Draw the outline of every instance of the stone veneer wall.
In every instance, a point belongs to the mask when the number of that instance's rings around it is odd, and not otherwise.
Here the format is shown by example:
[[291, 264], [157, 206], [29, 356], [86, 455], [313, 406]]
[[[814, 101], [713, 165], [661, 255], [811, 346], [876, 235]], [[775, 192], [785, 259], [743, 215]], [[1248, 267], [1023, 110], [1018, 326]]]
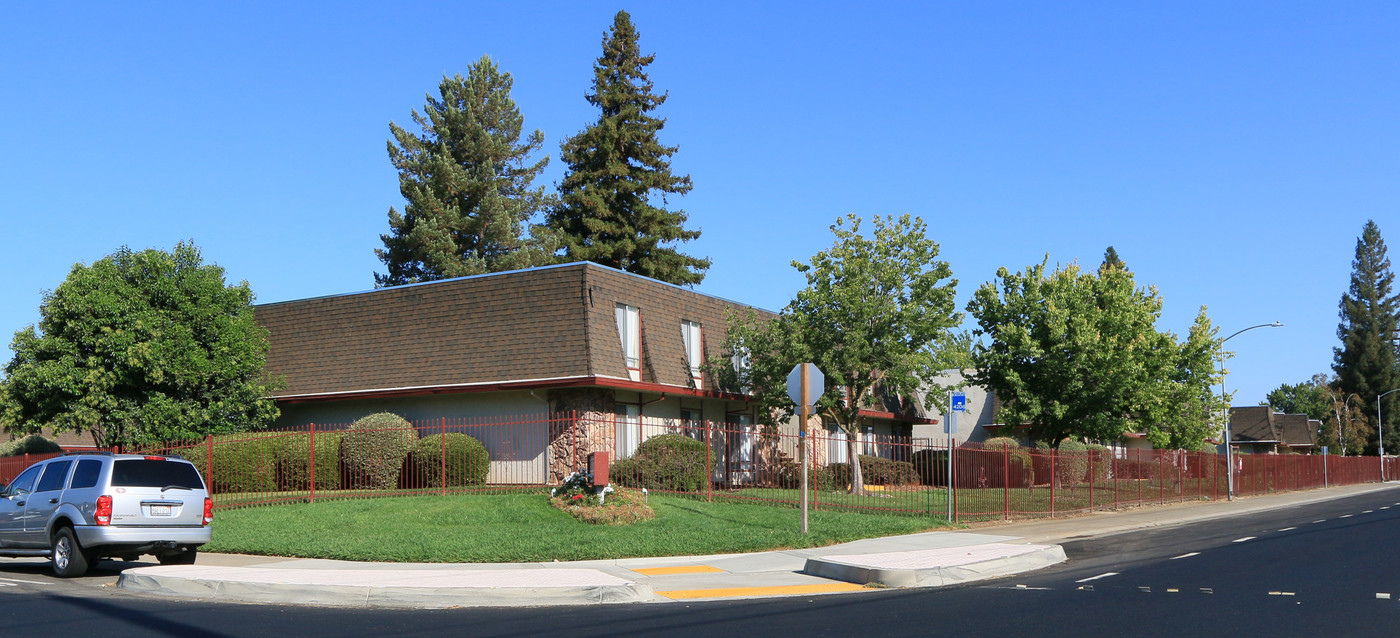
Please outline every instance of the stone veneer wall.
[[593, 388], [550, 391], [551, 412], [560, 416], [575, 414], [577, 420], [559, 419], [550, 422], [548, 458], [550, 484], [559, 484], [572, 471], [586, 467], [588, 452], [613, 452], [615, 447], [615, 399], [613, 391]]

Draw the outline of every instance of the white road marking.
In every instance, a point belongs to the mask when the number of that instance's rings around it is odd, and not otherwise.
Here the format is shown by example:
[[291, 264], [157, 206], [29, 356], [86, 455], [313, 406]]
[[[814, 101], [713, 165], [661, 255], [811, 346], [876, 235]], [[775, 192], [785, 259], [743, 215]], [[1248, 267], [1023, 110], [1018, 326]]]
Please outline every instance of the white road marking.
[[1387, 510], [1391, 507], [1389, 506], [1383, 506], [1379, 508], [1382, 510]]
[[1383, 599], [1388, 600], [1392, 597], [1390, 593], [1376, 593], [1376, 599]]
[[0, 581], [6, 581], [10, 582], [30, 584], [39, 585], [51, 585], [52, 583], [37, 581], [19, 579], [9, 578], [0, 578]]
[[1343, 515], [1339, 517], [1343, 519], [1352, 517], [1354, 515], [1350, 514], [1346, 514], [1348, 515]]
[[1326, 522], [1327, 519], [1322, 519], [1314, 521], [1313, 520], [1313, 524], [1321, 523]]
[[1366, 510], [1362, 512], [1364, 514], [1373, 513], [1373, 510]]
[[1075, 581], [1077, 583], [1082, 583], [1104, 578], [1114, 576], [1119, 574], [1116, 572], [1107, 572], [1099, 575]]
[[1277, 530], [1280, 532], [1284, 532], [1294, 530], [1298, 528], [1295, 526], [1290, 526], [1292, 527], [1288, 527]]
[[1248, 536], [1250, 537], [1245, 537], [1238, 539], [1232, 541], [1232, 543], [1239, 543], [1248, 541], [1253, 540], [1258, 537], [1252, 536]]
[[1177, 556], [1176, 556], [1168, 560], [1174, 560], [1192, 557], [1201, 554], [1198, 552], [1193, 552]]

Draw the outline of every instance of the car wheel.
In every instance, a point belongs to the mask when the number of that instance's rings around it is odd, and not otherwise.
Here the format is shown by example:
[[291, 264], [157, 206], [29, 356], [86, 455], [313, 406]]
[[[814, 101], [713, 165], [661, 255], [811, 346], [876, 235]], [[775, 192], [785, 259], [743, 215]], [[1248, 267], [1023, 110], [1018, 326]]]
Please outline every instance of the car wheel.
[[52, 541], [52, 567], [55, 574], [60, 577], [69, 578], [81, 576], [88, 571], [88, 558], [79, 545], [71, 527], [62, 527], [54, 535]]
[[161, 565], [191, 565], [195, 563], [197, 555], [197, 548], [191, 548], [187, 550], [158, 555], [157, 559]]

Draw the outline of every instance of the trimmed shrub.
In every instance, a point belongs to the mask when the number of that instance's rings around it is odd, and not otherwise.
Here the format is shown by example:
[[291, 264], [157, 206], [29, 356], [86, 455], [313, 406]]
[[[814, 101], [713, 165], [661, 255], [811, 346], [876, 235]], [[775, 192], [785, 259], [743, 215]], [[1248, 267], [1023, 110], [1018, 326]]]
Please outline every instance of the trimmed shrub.
[[343, 434], [340, 448], [342, 461], [345, 466], [350, 487], [356, 489], [390, 490], [397, 487], [406, 460], [418, 438], [418, 433], [409, 422], [397, 415], [385, 412], [369, 415], [358, 420]]
[[1099, 484], [1107, 479], [1112, 467], [1112, 453], [1109, 447], [1099, 444], [1090, 443], [1085, 445], [1090, 455], [1093, 476], [1092, 481]]
[[912, 456], [912, 464], [920, 480], [924, 485], [933, 486], [946, 486], [948, 470], [948, 450], [924, 449], [915, 452]]
[[1058, 451], [1056, 455], [1056, 477], [1060, 484], [1074, 485], [1084, 482], [1087, 477], [1089, 461], [1088, 456], [1088, 450], [1084, 443], [1070, 439], [1066, 439], [1059, 444]]
[[842, 462], [828, 464], [823, 471], [817, 474], [818, 484], [817, 489], [827, 491], [847, 490], [852, 485], [852, 475], [850, 463]]
[[918, 475], [913, 464], [905, 461], [896, 461], [868, 455], [858, 455], [862, 476], [863, 483], [871, 485], [881, 485], [892, 486], [913, 484], [918, 482]]
[[644, 440], [631, 457], [614, 461], [609, 467], [610, 479], [623, 486], [656, 490], [687, 492], [704, 492], [709, 480], [709, 469], [706, 462], [706, 443], [678, 434], [664, 434]]
[[[280, 485], [289, 490], [308, 490], [311, 486], [309, 479], [310, 454], [308, 449], [311, 437], [303, 433], [285, 438], [277, 451], [277, 465]], [[342, 468], [340, 453], [341, 440], [344, 436], [339, 432], [319, 432], [315, 433], [315, 449], [314, 453], [315, 471], [315, 489], [320, 490], [336, 490], [341, 488]]]
[[[444, 485], [448, 487], [460, 487], [485, 484], [490, 462], [488, 450], [475, 438], [459, 432], [434, 435], [420, 439], [415, 444], [412, 452], [413, 478], [424, 487], [436, 487]], [[446, 471], [445, 484], [443, 474], [444, 465]], [[446, 460], [444, 464], [444, 449]]]
[[27, 454], [41, 454], [62, 452], [62, 447], [56, 442], [37, 434], [32, 434], [15, 440], [0, 444], [0, 457], [16, 456]]
[[171, 451], [192, 462], [217, 494], [278, 491], [278, 450], [289, 436], [285, 433], [275, 432], [245, 432], [212, 437], [214, 455], [211, 475], [208, 454], [208, 443], [203, 442]]

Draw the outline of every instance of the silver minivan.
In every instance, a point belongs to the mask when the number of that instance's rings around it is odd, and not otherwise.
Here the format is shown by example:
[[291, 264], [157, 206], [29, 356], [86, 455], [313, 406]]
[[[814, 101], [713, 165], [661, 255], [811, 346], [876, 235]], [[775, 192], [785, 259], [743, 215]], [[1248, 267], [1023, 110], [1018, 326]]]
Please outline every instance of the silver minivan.
[[80, 576], [101, 558], [112, 557], [133, 560], [144, 554], [153, 554], [161, 564], [193, 564], [199, 547], [211, 539], [212, 501], [196, 466], [176, 456], [89, 453], [57, 457], [33, 464], [0, 491], [0, 557], [51, 556], [54, 573], [62, 577]]

